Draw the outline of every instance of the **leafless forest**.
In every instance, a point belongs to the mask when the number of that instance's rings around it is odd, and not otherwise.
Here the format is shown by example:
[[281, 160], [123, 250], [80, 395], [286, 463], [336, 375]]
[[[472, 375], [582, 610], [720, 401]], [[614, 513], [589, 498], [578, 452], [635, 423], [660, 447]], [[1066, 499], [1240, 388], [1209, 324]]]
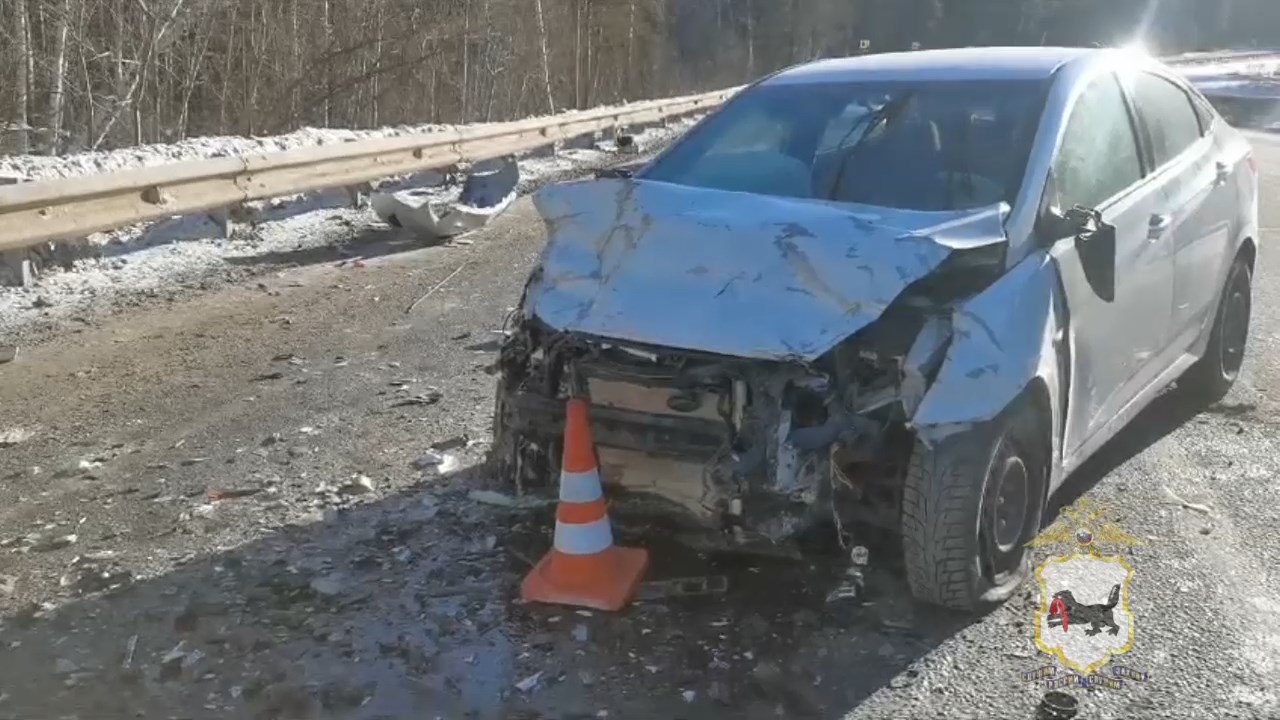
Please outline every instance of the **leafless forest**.
[[921, 47], [985, 44], [1107, 44], [1132, 38], [1139, 30], [1161, 52], [1225, 46], [1280, 46], [1280, 0], [0, 0], [0, 152], [62, 153], [89, 148], [109, 148], [211, 134], [270, 134], [307, 126], [367, 127], [402, 123], [487, 121], [740, 83], [786, 64], [818, 57]]

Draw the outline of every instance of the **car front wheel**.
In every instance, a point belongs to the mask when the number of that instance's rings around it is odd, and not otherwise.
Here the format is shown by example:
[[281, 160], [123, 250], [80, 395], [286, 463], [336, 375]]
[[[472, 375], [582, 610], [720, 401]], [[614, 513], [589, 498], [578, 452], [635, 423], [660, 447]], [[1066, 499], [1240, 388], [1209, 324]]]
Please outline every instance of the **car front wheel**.
[[1027, 404], [1019, 404], [983, 427], [949, 436], [931, 448], [917, 439], [904, 486], [901, 526], [906, 577], [912, 593], [918, 600], [956, 610], [973, 611], [985, 604], [1004, 602], [1030, 574], [1030, 556], [1025, 545], [1038, 534], [1047, 496], [1049, 455], [1039, 415]]

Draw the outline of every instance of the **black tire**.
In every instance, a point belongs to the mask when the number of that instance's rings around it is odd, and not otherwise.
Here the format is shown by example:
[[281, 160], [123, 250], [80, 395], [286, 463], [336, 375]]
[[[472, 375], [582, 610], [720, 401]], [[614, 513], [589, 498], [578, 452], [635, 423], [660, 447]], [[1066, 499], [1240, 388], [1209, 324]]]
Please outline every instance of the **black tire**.
[[1219, 401], [1230, 391], [1239, 376], [1245, 353], [1251, 317], [1252, 293], [1252, 280], [1250, 267], [1244, 257], [1238, 257], [1232, 265], [1224, 285], [1213, 327], [1204, 355], [1184, 374], [1179, 386], [1198, 400], [1207, 404]]
[[[949, 437], [931, 449], [917, 439], [904, 486], [901, 522], [904, 561], [908, 583], [914, 598], [927, 603], [966, 612], [1006, 600], [1029, 577], [1031, 556], [1025, 545], [1039, 533], [1047, 497], [1048, 455], [1043, 420], [1030, 404], [1020, 403], [985, 426]], [[998, 502], [1003, 490], [1009, 493], [1020, 477], [1024, 486], [1021, 502], [1009, 496]], [[1014, 518], [1021, 520], [1019, 528], [1012, 528]]]

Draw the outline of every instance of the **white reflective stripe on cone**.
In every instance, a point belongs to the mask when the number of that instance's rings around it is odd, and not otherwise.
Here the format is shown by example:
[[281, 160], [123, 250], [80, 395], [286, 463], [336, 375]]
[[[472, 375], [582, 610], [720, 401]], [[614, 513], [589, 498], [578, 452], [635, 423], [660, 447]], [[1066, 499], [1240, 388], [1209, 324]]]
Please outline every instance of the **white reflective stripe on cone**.
[[609, 548], [613, 542], [610, 522], [606, 515], [598, 520], [587, 523], [575, 524], [557, 521], [555, 529], [554, 544], [556, 549], [565, 554], [578, 555], [587, 555], [601, 552]]
[[598, 471], [594, 470], [586, 472], [561, 472], [560, 501], [574, 503], [586, 503], [600, 499], [603, 495]]

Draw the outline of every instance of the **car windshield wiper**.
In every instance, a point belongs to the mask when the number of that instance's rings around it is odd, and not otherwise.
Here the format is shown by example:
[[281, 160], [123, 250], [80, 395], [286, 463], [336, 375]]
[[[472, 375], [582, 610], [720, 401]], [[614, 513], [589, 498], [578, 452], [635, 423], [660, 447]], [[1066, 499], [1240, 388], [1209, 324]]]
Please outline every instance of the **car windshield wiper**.
[[[898, 118], [914, 96], [914, 91], [908, 91], [890, 99], [879, 108], [868, 115], [863, 124], [864, 129], [861, 135], [846, 148], [840, 160], [837, 173], [828, 196], [829, 200], [838, 200], [849, 163], [856, 151], [880, 125], [886, 126]], [[855, 124], [837, 146], [838, 147], [860, 126]]]
[[970, 158], [971, 142], [971, 123], [963, 122], [960, 128], [961, 143], [957, 152], [949, 152], [946, 173], [946, 185], [947, 205], [948, 209], [957, 209], [955, 197], [956, 174], [960, 175], [959, 182], [961, 190], [968, 198], [970, 202], [976, 200], [976, 190], [974, 184]]

